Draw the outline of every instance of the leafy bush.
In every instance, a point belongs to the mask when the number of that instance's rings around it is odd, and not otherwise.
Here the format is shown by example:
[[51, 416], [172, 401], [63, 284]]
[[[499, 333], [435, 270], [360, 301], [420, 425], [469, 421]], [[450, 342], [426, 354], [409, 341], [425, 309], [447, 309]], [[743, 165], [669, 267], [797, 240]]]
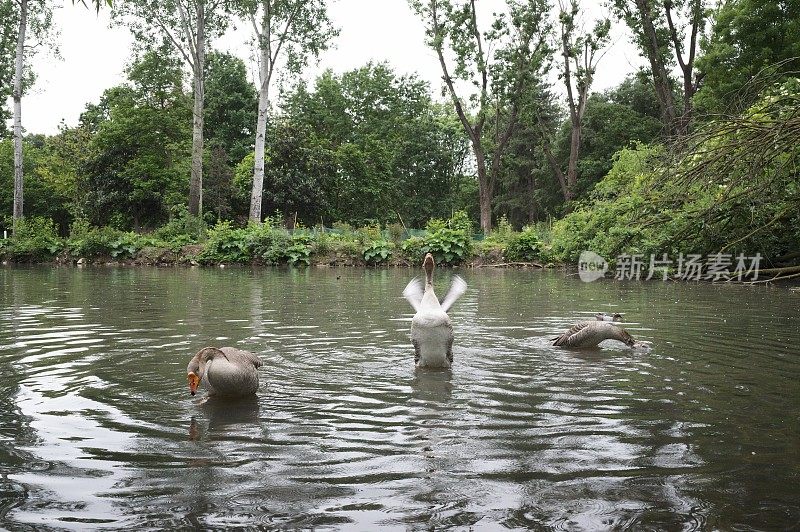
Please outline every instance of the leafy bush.
[[84, 219], [76, 219], [71, 226], [70, 235], [67, 241], [67, 247], [71, 256], [82, 257], [98, 257], [129, 258], [134, 256], [145, 243], [140, 236], [132, 232], [127, 232], [109, 227], [93, 227]]
[[154, 237], [163, 241], [172, 243], [176, 245], [181, 241], [185, 245], [197, 243], [205, 238], [207, 233], [207, 226], [200, 217], [190, 215], [184, 205], [173, 209], [173, 215], [167, 223], [153, 232]]
[[370, 264], [377, 264], [385, 262], [388, 260], [392, 253], [391, 244], [384, 240], [378, 240], [372, 242], [365, 247], [363, 254], [364, 261]]
[[521, 233], [513, 233], [508, 239], [508, 244], [506, 250], [506, 255], [510, 260], [517, 261], [531, 261], [539, 257], [542, 249], [541, 241], [538, 234], [535, 229], [526, 226]]
[[406, 229], [402, 224], [398, 223], [387, 224], [386, 229], [388, 233], [390, 241], [396, 244], [402, 243], [404, 237], [406, 234]]
[[246, 229], [237, 229], [232, 227], [231, 222], [227, 221], [223, 221], [216, 224], [208, 233], [208, 239], [203, 250], [198, 256], [198, 260], [203, 263], [224, 262], [228, 262], [239, 263], [248, 261], [251, 257], [249, 252], [248, 237], [248, 233]]
[[456, 264], [468, 259], [472, 252], [472, 243], [470, 235], [465, 235], [463, 232], [452, 229], [446, 228], [437, 231], [425, 237], [425, 253], [430, 252], [434, 257], [437, 263], [446, 264]]
[[57, 230], [53, 221], [49, 219], [39, 217], [23, 218], [17, 221], [16, 229], [11, 239], [3, 245], [6, 255], [13, 261], [31, 261], [36, 262], [48, 260], [57, 254], [63, 248], [63, 241], [58, 237]]
[[285, 230], [272, 228], [270, 223], [266, 223], [260, 224], [253, 224], [248, 226], [246, 240], [248, 255], [251, 257], [260, 257], [264, 259], [269, 263], [276, 263], [280, 262], [283, 250], [286, 248], [290, 239], [288, 234]]
[[426, 247], [424, 238], [413, 236], [404, 241], [401, 245], [401, 249], [406, 257], [411, 261], [415, 263], [421, 263], [428, 250], [427, 245]]
[[358, 241], [362, 246], [367, 245], [369, 242], [381, 240], [382, 236], [381, 228], [379, 224], [375, 224], [371, 225], [367, 225], [356, 230], [355, 234]]
[[284, 256], [287, 262], [292, 265], [296, 265], [303, 264], [307, 266], [310, 265], [310, 241], [311, 241], [310, 237], [303, 235], [294, 235], [291, 240], [289, 245], [284, 252]]

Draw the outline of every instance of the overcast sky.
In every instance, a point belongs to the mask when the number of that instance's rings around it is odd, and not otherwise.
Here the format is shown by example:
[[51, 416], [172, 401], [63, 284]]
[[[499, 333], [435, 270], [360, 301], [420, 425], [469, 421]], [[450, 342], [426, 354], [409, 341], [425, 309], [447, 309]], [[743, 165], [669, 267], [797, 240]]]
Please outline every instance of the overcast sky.
[[[35, 58], [36, 84], [23, 99], [22, 122], [27, 133], [56, 133], [62, 120], [69, 126], [74, 126], [87, 103], [96, 102], [104, 90], [124, 81], [124, 67], [130, 59], [132, 39], [127, 29], [120, 27], [110, 28], [107, 9], [98, 14], [65, 0], [63, 7], [58, 9], [54, 18], [60, 34], [57, 38], [61, 58], [48, 54], [41, 54]], [[321, 56], [319, 62], [304, 76], [310, 79], [326, 68], [341, 72], [362, 66], [369, 61], [387, 61], [399, 74], [415, 73], [430, 83], [437, 97], [441, 86], [441, 73], [436, 55], [424, 45], [424, 28], [405, 0], [336, 0], [330, 4], [330, 16], [341, 32], [332, 49]], [[598, 70], [593, 90], [600, 91], [615, 85], [642, 64], [621, 25], [617, 23], [612, 33], [614, 44], [605, 55]], [[256, 71], [248, 44], [249, 34], [245, 25], [234, 32], [229, 32], [215, 47], [231, 52], [245, 60], [252, 76]], [[484, 29], [488, 21], [488, 14], [494, 9], [500, 9], [504, 3], [499, 0], [478, 0]], [[591, 22], [593, 17], [606, 15], [599, 0], [583, 0]]]

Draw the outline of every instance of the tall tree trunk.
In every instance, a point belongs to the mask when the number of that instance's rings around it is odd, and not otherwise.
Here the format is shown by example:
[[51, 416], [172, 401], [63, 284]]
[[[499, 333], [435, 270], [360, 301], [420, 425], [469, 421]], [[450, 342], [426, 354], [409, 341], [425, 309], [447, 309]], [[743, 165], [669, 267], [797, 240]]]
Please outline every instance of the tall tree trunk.
[[574, 198], [577, 179], [577, 165], [580, 151], [582, 128], [580, 117], [577, 121], [572, 124], [571, 133], [570, 151], [567, 172], [567, 194], [565, 198], [568, 201]]
[[22, 83], [25, 35], [27, 26], [27, 0], [20, 0], [20, 22], [17, 40], [15, 74], [13, 88], [13, 111], [14, 115], [13, 124], [14, 148], [14, 179], [13, 212], [12, 218], [13, 230], [16, 230], [17, 222], [23, 217], [23, 157], [21, 111]]
[[675, 132], [677, 113], [668, 73], [661, 57], [661, 46], [659, 45], [657, 33], [654, 24], [654, 15], [651, 11], [648, 0], [636, 0], [635, 3], [639, 11], [644, 39], [644, 46], [651, 68], [656, 95], [662, 110], [663, 121], [670, 133]]
[[269, 99], [268, 95], [269, 83], [269, 64], [270, 58], [267, 48], [261, 44], [260, 49], [261, 62], [260, 69], [260, 83], [254, 157], [254, 169], [249, 219], [251, 222], [260, 223], [262, 216], [263, 185], [265, 168], [264, 164], [265, 139]]
[[193, 215], [198, 216], [202, 214], [203, 153], [204, 99], [205, 26], [204, 1], [198, 1], [196, 10], [197, 24], [196, 46], [193, 69], [194, 100], [193, 113], [193, 128], [191, 170], [189, 198], [189, 213]]
[[481, 229], [486, 236], [491, 232], [492, 225], [491, 222], [491, 214], [492, 192], [487, 172], [485, 154], [479, 138], [472, 141], [473, 151], [476, 158], [478, 179], [479, 191], [479, 201], [480, 221]]

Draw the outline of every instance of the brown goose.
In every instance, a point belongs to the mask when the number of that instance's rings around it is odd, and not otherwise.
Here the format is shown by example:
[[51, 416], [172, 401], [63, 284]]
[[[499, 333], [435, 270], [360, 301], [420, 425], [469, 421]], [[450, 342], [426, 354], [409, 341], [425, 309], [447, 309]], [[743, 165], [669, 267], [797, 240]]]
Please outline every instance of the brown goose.
[[610, 314], [603, 312], [595, 314], [596, 321], [618, 322], [622, 322], [623, 318], [622, 314], [618, 313]]
[[611, 322], [601, 321], [583, 321], [576, 324], [559, 336], [553, 339], [553, 345], [568, 348], [585, 348], [596, 347], [600, 342], [611, 339], [619, 341], [631, 348], [638, 349], [644, 349], [648, 348], [647, 344], [635, 341], [631, 335], [624, 329]]
[[216, 395], [224, 397], [242, 397], [253, 394], [257, 391], [259, 383], [258, 368], [263, 364], [258, 356], [250, 352], [230, 347], [204, 347], [192, 358], [187, 367], [187, 377], [191, 395], [195, 394], [200, 383], [204, 378], [209, 389], [209, 395]]

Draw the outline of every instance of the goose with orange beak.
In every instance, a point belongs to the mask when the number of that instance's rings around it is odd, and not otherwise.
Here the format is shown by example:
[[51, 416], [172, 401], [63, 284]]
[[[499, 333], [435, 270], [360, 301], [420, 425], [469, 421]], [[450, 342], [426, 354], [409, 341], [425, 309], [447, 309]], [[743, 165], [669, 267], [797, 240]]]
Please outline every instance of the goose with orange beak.
[[250, 352], [230, 347], [204, 347], [190, 361], [187, 367], [187, 377], [190, 393], [195, 395], [200, 384], [205, 380], [208, 390], [208, 394], [226, 397], [242, 397], [254, 394], [258, 390], [259, 380], [258, 368], [263, 364], [258, 356]]
[[420, 279], [416, 278], [409, 282], [402, 294], [407, 299], [416, 312], [412, 319], [411, 338], [415, 351], [415, 365], [421, 368], [450, 368], [453, 361], [452, 347], [454, 338], [452, 324], [447, 312], [461, 295], [465, 293], [467, 285], [460, 276], [454, 275], [448, 293], [440, 303], [434, 291], [433, 284], [433, 274], [435, 263], [432, 254], [427, 253], [422, 264], [426, 274], [426, 281], [423, 289]]

